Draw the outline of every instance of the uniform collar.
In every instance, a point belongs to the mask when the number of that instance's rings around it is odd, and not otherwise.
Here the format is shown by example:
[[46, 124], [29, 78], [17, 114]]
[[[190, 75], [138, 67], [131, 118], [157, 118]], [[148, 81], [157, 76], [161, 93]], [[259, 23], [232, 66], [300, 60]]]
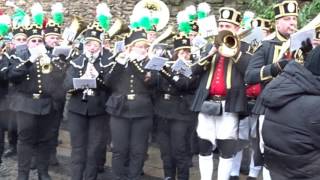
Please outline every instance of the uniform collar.
[[284, 42], [285, 42], [289, 39], [284, 36], [278, 31], [276, 31], [276, 37], [279, 41]]

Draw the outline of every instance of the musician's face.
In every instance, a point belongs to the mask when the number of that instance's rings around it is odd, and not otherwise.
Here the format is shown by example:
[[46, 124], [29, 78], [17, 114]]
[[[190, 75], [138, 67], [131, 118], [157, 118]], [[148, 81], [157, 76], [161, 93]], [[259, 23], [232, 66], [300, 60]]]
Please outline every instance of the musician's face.
[[97, 41], [91, 40], [85, 43], [85, 49], [92, 54], [99, 52], [101, 47], [100, 43]]
[[287, 37], [288, 37], [296, 31], [297, 27], [297, 17], [295, 16], [283, 16], [285, 17], [278, 18], [276, 21], [276, 27], [279, 32], [283, 35]]
[[198, 33], [194, 31], [191, 31], [189, 34], [189, 38], [191, 43], [192, 41], [195, 37], [196, 37]]
[[147, 34], [147, 38], [149, 42], [153, 42], [157, 37], [157, 33], [154, 31], [149, 31]]
[[60, 40], [60, 36], [56, 35], [49, 35], [45, 36], [45, 44], [48, 46], [53, 48], [54, 47], [58, 45]]
[[43, 40], [43, 39], [38, 37], [34, 37], [34, 38], [29, 39], [27, 43], [27, 45], [29, 48], [33, 48], [37, 47], [41, 45], [44, 45]]
[[146, 42], [142, 41], [137, 41], [139, 42], [134, 43], [131, 49], [131, 52], [133, 52], [140, 55], [145, 56], [147, 55], [149, 46]]
[[219, 22], [218, 29], [219, 32], [225, 30], [227, 30], [235, 33], [238, 32], [239, 28], [239, 26], [229, 22], [225, 22], [221, 21], [223, 22]]
[[180, 49], [182, 50], [178, 50], [178, 59], [186, 60], [190, 60], [191, 55], [190, 50], [186, 49]]
[[25, 35], [21, 35], [21, 33], [19, 36], [19, 34], [15, 36], [14, 36], [13, 40], [13, 44], [15, 47], [21, 45], [25, 45], [27, 42], [27, 37]]

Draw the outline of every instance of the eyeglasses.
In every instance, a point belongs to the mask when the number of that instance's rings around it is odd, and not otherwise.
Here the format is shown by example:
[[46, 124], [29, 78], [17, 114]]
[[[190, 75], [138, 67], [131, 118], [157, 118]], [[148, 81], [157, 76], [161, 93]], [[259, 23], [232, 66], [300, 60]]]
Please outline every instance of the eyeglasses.
[[42, 43], [44, 41], [41, 39], [37, 39], [39, 40], [33, 39], [30, 41], [33, 43], [39, 42], [37, 43]]
[[25, 42], [26, 40], [26, 38], [18, 38], [14, 40], [21, 42]]

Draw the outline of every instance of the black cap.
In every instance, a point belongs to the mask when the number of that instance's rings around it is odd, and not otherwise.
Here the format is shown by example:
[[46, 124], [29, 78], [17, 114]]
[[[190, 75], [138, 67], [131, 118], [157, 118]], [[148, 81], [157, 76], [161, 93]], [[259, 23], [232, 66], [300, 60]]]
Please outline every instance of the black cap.
[[298, 2], [294, 0], [283, 0], [285, 1], [280, 1], [274, 6], [275, 18], [276, 19], [280, 18], [284, 16], [298, 16], [299, 11]]
[[40, 26], [36, 24], [32, 24], [26, 27], [26, 33], [29, 41], [32, 38], [38, 37], [39, 38], [43, 38], [42, 31], [42, 26]]
[[125, 46], [127, 46], [131, 45], [136, 42], [141, 41], [146, 41], [144, 42], [149, 43], [149, 41], [147, 39], [147, 35], [146, 31], [142, 28], [137, 28], [139, 29], [131, 29], [130, 33], [125, 36], [124, 40]]
[[220, 7], [219, 14], [219, 18], [218, 22], [228, 22], [232, 23], [236, 25], [240, 25], [241, 21], [241, 13], [233, 8], [226, 7], [222, 7], [221, 9]]
[[261, 28], [266, 30], [270, 30], [272, 26], [271, 20], [266, 19], [258, 17], [259, 18], [255, 18], [252, 22], [252, 26], [255, 27], [261, 27]]
[[187, 37], [187, 36], [183, 34], [180, 34], [178, 35], [173, 38], [174, 42], [173, 41], [174, 47], [174, 51], [177, 51], [181, 49], [190, 49], [191, 47], [191, 45], [189, 37]]
[[61, 26], [57, 24], [52, 20], [48, 20], [50, 21], [47, 23], [45, 28], [44, 31], [45, 36], [51, 35], [55, 35], [60, 36], [61, 34]]
[[20, 35], [27, 36], [25, 28], [22, 26], [15, 26], [15, 28], [14, 26], [12, 30], [13, 36], [14, 37], [18, 35]]
[[86, 30], [84, 34], [85, 41], [93, 40], [97, 41], [101, 43], [104, 37], [103, 38], [104, 34], [103, 31], [104, 33], [104, 31], [102, 27], [100, 26], [98, 22], [94, 21], [94, 22], [88, 25]]

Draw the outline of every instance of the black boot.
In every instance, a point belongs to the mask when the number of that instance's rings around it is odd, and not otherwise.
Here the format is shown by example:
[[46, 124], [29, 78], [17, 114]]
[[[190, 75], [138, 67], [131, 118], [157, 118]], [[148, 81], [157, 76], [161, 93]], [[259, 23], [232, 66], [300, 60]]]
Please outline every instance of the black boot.
[[31, 171], [32, 170], [36, 169], [36, 163], [37, 165], [36, 158], [34, 155], [31, 160], [30, 167]]
[[18, 172], [18, 175], [17, 180], [29, 180], [29, 172]]
[[38, 180], [52, 180], [49, 174], [47, 173], [49, 172], [38, 172]]
[[59, 164], [59, 162], [56, 156], [56, 153], [52, 153], [50, 156], [50, 163], [49, 161], [50, 166], [58, 166]]

